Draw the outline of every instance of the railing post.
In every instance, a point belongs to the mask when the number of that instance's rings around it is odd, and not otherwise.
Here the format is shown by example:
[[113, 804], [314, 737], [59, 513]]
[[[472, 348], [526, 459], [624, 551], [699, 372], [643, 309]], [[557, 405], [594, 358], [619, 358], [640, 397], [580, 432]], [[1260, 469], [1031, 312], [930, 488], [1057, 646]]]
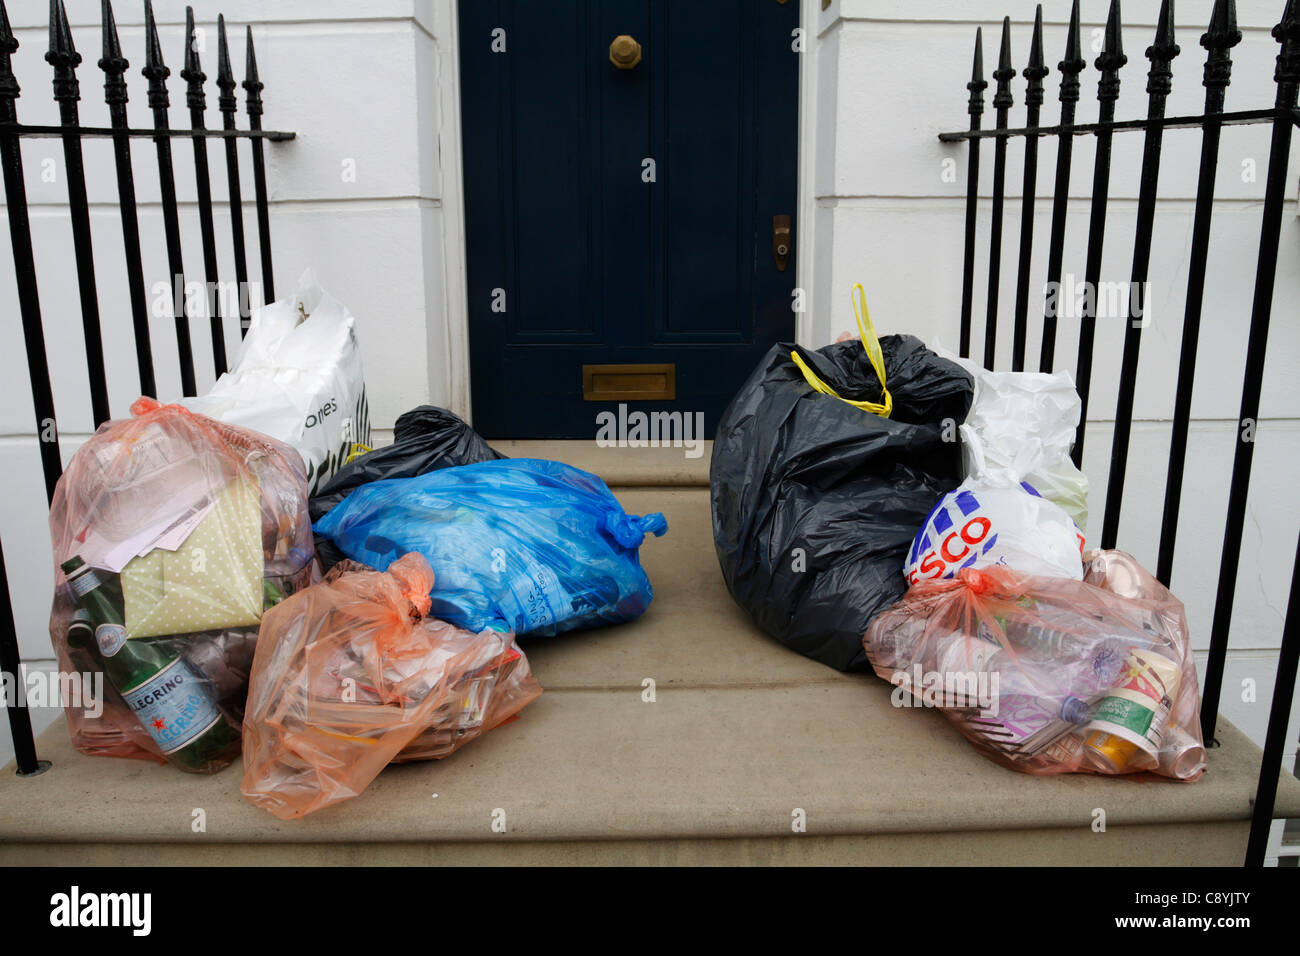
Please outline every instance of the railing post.
[[[37, 441], [41, 457], [47, 501], [52, 499], [62, 466], [48, 360], [44, 338], [20, 143], [17, 133], [0, 132], [0, 164], [3, 174], [12, 253], [14, 260], [18, 297], [35, 419]], [[17, 124], [16, 101], [20, 94], [20, 87], [12, 70], [11, 59], [19, 44], [12, 31], [3, 0], [0, 0], [0, 123]]]
[[187, 83], [186, 102], [190, 112], [196, 177], [196, 181], [205, 274], [208, 285], [208, 301], [215, 374], [220, 377], [228, 368], [223, 324], [218, 293], [219, 280], [206, 138], [202, 135], [205, 130], [204, 114], [206, 106], [206, 98], [203, 88], [206, 77], [201, 68], [195, 36], [194, 8], [186, 6], [186, 43], [185, 66], [180, 75]]
[[[959, 350], [961, 357], [970, 357], [971, 319], [973, 297], [975, 237], [978, 197], [979, 159], [980, 142], [978, 138], [971, 138], [968, 142], [968, 162], [964, 244], [964, 262]], [[966, 85], [970, 93], [968, 110], [970, 117], [970, 131], [979, 131], [983, 109], [983, 95], [989, 83], [983, 79], [982, 28], [977, 28], [973, 63], [972, 80]]]
[[[241, 337], [246, 334], [249, 320], [245, 303], [250, 303], [247, 271], [241, 187], [239, 175], [238, 140], [229, 136], [224, 142], [227, 171], [228, 197], [231, 214], [232, 237], [237, 288]], [[218, 15], [218, 70], [216, 84], [219, 90], [218, 105], [223, 121], [223, 129], [232, 133], [236, 128], [235, 119], [237, 101], [234, 91], [237, 85], [233, 77], [224, 17]]]
[[[7, 208], [21, 314], [37, 428], [37, 440], [42, 459], [47, 495], [51, 498], [61, 470], [61, 463], [40, 313], [20, 147], [17, 134], [5, 133], [0, 134], [0, 163], [3, 167]], [[23, 696], [16, 692], [22, 679], [22, 666], [2, 550], [0, 546], [0, 678], [12, 674], [14, 694], [6, 694], [6, 705], [18, 774], [35, 775], [50, 765], [38, 760], [30, 718]], [[17, 123], [15, 100], [20, 94], [20, 87], [12, 71], [11, 58], [19, 45], [12, 31], [3, 0], [0, 0], [0, 123]]]
[[49, 33], [50, 47], [44, 58], [54, 69], [54, 98], [59, 104], [61, 124], [65, 131], [62, 137], [79, 290], [82, 313], [93, 422], [96, 427], [111, 417], [106, 379], [102, 335], [97, 295], [87, 193], [78, 115], [79, 85], [75, 71], [82, 58], [75, 48], [62, 0], [51, 0]]
[[[145, 289], [129, 137], [124, 132], [113, 137], [115, 164], [129, 293], [131, 301], [140, 391], [143, 396], [156, 396], [149, 321], [149, 305]], [[124, 75], [130, 64], [122, 53], [110, 0], [102, 0], [103, 55], [98, 64], [105, 74], [105, 92], [112, 128], [124, 131], [128, 128], [126, 108], [128, 93]]]
[[[1004, 206], [1007, 138], [1004, 134], [996, 137], [993, 181], [986, 321], [984, 345], [984, 366], [992, 371], [995, 365], [996, 341], [1000, 278], [1001, 244]], [[1004, 17], [998, 67], [992, 74], [998, 85], [992, 102], [996, 110], [996, 129], [1000, 132], [1007, 129], [1009, 108], [1014, 104], [1009, 82], [1017, 74], [1011, 62], [1009, 17]]]
[[[268, 198], [263, 144], [261, 139], [254, 137], [251, 142], [254, 182], [263, 286], [263, 301], [269, 303], [275, 301]], [[246, 93], [246, 111], [249, 118], [250, 131], [260, 132], [262, 128], [263, 105], [261, 95], [264, 85], [259, 79], [251, 26], [246, 28], [246, 75], [242, 85]]]
[[1045, 298], [1044, 321], [1039, 367], [1041, 372], [1054, 371], [1057, 315], [1059, 309], [1065, 227], [1068, 207], [1076, 106], [1080, 96], [1079, 75], [1086, 66], [1081, 49], [1079, 0], [1074, 0], [1068, 30], [1065, 58], [1057, 65], [1062, 77], [1060, 85], [1061, 118], [1052, 213], [1048, 258], [1047, 285], [1048, 293]]
[[1211, 740], [1216, 723], [1235, 594], [1266, 351], [1287, 186], [1286, 177], [1300, 81], [1300, 0], [1288, 0], [1281, 21], [1271, 33], [1281, 45], [1275, 73], [1277, 92], [1261, 228], [1261, 234], [1238, 425], [1238, 438], [1234, 458], [1201, 714], [1204, 740]]
[[1122, 50], [1119, 0], [1112, 0], [1105, 29], [1103, 51], [1094, 64], [1101, 73], [1098, 90], [1100, 128], [1097, 135], [1085, 278], [1086, 289], [1092, 290], [1093, 306], [1085, 310], [1080, 319], [1080, 331], [1075, 383], [1081, 400], [1081, 411], [1072, 457], [1076, 466], [1081, 466], [1087, 422], [1095, 330], [1096, 291], [1100, 279], [1109, 189], [1110, 168], [1115, 104], [1120, 90], [1119, 70], [1128, 61]]
[[[1021, 215], [1019, 260], [1013, 338], [1012, 371], [1024, 371], [1027, 330], [1030, 271], [1032, 261], [1039, 135], [1031, 132], [1026, 136]], [[1028, 65], [1022, 73], [1027, 82], [1026, 99], [1026, 124], [1031, 130], [1039, 125], [1041, 105], [1044, 97], [1043, 81], [1050, 71], [1043, 63], [1042, 34], [1042, 5], [1038, 4], [1036, 11]]]
[[163, 61], [151, 0], [145, 0], [146, 54], [142, 75], [148, 80], [148, 103], [153, 113], [154, 127], [159, 134], [154, 137], [157, 156], [164, 228], [168, 259], [182, 392], [186, 396], [197, 395], [190, 325], [186, 302], [184, 272], [177, 202], [168, 115], [169, 99], [165, 81], [171, 73]]
[[1235, 0], [1216, 0], [1209, 26], [1199, 43], [1208, 51], [1203, 81], [1206, 91], [1199, 174], [1188, 268], [1188, 280], [1173, 421], [1156, 576], [1167, 588], [1170, 584], [1180, 506], [1205, 284], [1205, 278], [1222, 124], [1221, 119], [1232, 68], [1230, 52], [1243, 38], [1236, 24]]
[[[1172, 88], [1172, 61], [1181, 51], [1176, 42], [1171, 0], [1162, 0], [1154, 44], [1145, 51], [1151, 63], [1147, 88], [1149, 99], [1141, 171], [1134, 251], [1126, 315], [1126, 323], [1101, 544], [1102, 549], [1114, 549], [1117, 540], [1131, 430], [1142, 328], [1146, 322], [1145, 284], [1148, 278], [1155, 209], [1167, 98]], [[1135, 294], [1142, 304], [1141, 310], [1133, 308]]]

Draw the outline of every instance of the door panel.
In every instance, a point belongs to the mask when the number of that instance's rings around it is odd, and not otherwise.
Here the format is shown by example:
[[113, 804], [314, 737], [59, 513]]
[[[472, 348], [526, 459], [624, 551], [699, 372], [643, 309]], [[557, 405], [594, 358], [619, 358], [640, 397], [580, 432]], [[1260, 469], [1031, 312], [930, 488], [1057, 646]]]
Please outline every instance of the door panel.
[[[599, 413], [620, 403], [583, 401], [583, 366], [669, 364], [675, 368], [676, 399], [627, 402], [633, 410], [703, 412], [710, 436], [727, 401], [773, 342], [793, 339], [793, 267], [778, 272], [772, 257], [772, 217], [796, 212], [797, 59], [791, 45], [798, 4], [766, 0], [712, 0], [708, 3], [595, 0], [537, 3], [461, 0], [460, 31], [471, 363], [474, 425], [488, 437], [594, 437]], [[637, 39], [643, 58], [634, 69], [618, 70], [609, 60], [609, 44], [620, 33]]]

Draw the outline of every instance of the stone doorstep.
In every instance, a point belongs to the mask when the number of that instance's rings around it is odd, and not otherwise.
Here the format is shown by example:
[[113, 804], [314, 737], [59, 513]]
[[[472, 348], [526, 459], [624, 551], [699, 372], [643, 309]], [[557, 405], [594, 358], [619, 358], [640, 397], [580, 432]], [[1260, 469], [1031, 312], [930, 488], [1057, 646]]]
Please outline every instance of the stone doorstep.
[[[618, 493], [629, 512], [665, 511], [671, 530], [640, 549], [657, 596], [644, 618], [627, 625], [521, 642], [546, 693], [518, 721], [485, 735], [443, 761], [390, 767], [358, 797], [298, 821], [282, 822], [240, 798], [238, 765], [207, 778], [144, 762], [86, 757], [73, 751], [61, 719], [40, 737], [39, 752], [55, 766], [45, 775], [25, 780], [0, 772], [0, 845], [67, 843], [373, 845], [609, 840], [737, 840], [788, 837], [796, 808], [806, 812], [808, 835], [820, 837], [1090, 830], [1096, 807], [1105, 810], [1108, 828], [1234, 824], [1249, 820], [1261, 751], [1225, 720], [1205, 778], [1195, 783], [1083, 775], [1037, 778], [1008, 771], [979, 756], [938, 712], [891, 706], [890, 686], [870, 675], [844, 675], [794, 654], [756, 631], [726, 593], [712, 548], [707, 489], [630, 488]], [[1300, 817], [1300, 780], [1282, 775], [1275, 817]], [[206, 812], [207, 833], [190, 832], [193, 809]], [[493, 810], [505, 810], [506, 833], [492, 832]], [[656, 702], [642, 701], [645, 679], [655, 681]]]
[[0, 866], [44, 865], [87, 866], [183, 866], [198, 863], [209, 866], [572, 866], [579, 865], [706, 866], [803, 865], [834, 866], [980, 866], [1019, 865], [1110, 866], [1136, 863], [1150, 866], [1241, 865], [1250, 827], [1247, 821], [1110, 827], [1103, 836], [1082, 828], [843, 836], [791, 835], [786, 837], [674, 840], [522, 841], [491, 838], [481, 842], [323, 843], [204, 843], [200, 850], [192, 843], [90, 843], [0, 844]]
[[[547, 692], [515, 722], [474, 741], [445, 760], [389, 767], [357, 797], [297, 821], [281, 821], [241, 799], [239, 764], [213, 776], [196, 776], [147, 762], [87, 757], [74, 752], [61, 721], [40, 737], [40, 752], [54, 767], [34, 779], [0, 774], [0, 843], [470, 843], [484, 841], [684, 840], [788, 837], [796, 811], [803, 809], [809, 836], [843, 836], [1059, 829], [1090, 832], [1097, 808], [1104, 810], [1107, 829], [1167, 824], [1219, 823], [1249, 820], [1260, 751], [1225, 722], [1206, 777], [1196, 783], [1080, 775], [1038, 778], [1014, 773], [983, 759], [936, 712], [893, 709], [887, 685], [661, 690], [655, 703], [642, 702], [639, 689]], [[1282, 777], [1276, 816], [1300, 816], [1300, 781]], [[206, 833], [191, 832], [194, 809], [205, 811]], [[504, 818], [505, 833], [492, 830]]]

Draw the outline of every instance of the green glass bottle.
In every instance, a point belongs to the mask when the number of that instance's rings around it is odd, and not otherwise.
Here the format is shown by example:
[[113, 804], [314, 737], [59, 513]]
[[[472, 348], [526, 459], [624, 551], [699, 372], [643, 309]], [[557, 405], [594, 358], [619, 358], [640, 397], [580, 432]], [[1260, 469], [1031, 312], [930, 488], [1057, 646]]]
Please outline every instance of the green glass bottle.
[[197, 675], [181, 656], [157, 641], [146, 639], [127, 640], [123, 612], [93, 570], [77, 555], [61, 565], [79, 609], [67, 636], [71, 645], [85, 648], [169, 761], [186, 772], [211, 773], [229, 764], [239, 752], [239, 737], [216, 704], [210, 685]]

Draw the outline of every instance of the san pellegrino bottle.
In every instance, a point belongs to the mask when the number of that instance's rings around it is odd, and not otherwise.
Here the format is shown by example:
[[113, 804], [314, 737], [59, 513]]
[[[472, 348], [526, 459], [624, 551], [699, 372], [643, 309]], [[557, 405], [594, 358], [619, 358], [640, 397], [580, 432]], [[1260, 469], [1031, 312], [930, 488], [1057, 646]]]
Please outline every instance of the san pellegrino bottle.
[[195, 673], [182, 657], [159, 642], [147, 639], [127, 640], [123, 609], [114, 601], [94, 570], [77, 555], [61, 565], [79, 607], [68, 633], [69, 644], [86, 649], [121, 696], [126, 705], [171, 763], [188, 772], [211, 773], [229, 764], [238, 753], [239, 737], [218, 707], [210, 685]]

